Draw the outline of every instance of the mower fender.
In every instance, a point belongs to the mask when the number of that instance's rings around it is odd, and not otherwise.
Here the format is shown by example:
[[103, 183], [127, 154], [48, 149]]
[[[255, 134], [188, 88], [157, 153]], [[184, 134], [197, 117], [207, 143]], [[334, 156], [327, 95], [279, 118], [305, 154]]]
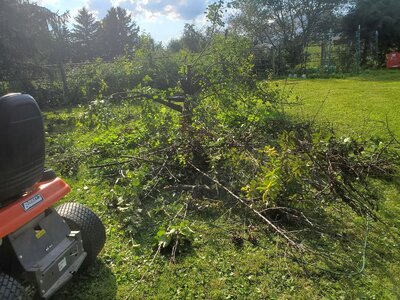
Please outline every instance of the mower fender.
[[27, 223], [42, 213], [64, 197], [66, 195], [70, 192], [70, 188], [61, 178], [56, 178], [53, 180], [40, 183], [33, 187], [31, 191], [16, 201], [0, 209], [0, 239], [14, 232]]

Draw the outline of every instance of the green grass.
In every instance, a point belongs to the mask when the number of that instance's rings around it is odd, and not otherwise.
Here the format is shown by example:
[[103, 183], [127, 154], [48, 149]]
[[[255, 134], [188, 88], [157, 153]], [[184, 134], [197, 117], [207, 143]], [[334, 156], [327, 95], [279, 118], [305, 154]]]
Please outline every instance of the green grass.
[[[153, 260], [155, 255], [152, 238], [157, 230], [151, 222], [147, 223], [133, 239], [128, 238], [112, 214], [108, 214], [101, 198], [101, 187], [84, 192], [78, 187], [91, 182], [72, 183], [74, 191], [68, 200], [76, 199], [94, 208], [106, 223], [108, 240], [96, 267], [86, 274], [75, 277], [58, 296], [64, 299], [306, 299], [393, 299], [400, 297], [399, 283], [400, 267], [398, 263], [400, 258], [399, 251], [400, 244], [398, 234], [400, 209], [393, 204], [390, 211], [381, 214], [385, 221], [394, 220], [389, 226], [374, 224], [370, 230], [366, 258], [366, 267], [362, 273], [350, 276], [352, 272], [356, 272], [362, 267], [362, 247], [365, 230], [361, 221], [354, 228], [354, 241], [345, 249], [325, 249], [329, 258], [321, 260], [310, 254], [303, 256], [293, 254], [273, 233], [260, 229], [254, 233], [259, 240], [259, 245], [255, 246], [246, 241], [240, 249], [231, 242], [233, 232], [239, 232], [246, 237], [241, 221], [232, 216], [219, 218], [214, 215], [224, 213], [232, 206], [222, 202], [216, 208], [210, 203], [202, 203], [206, 207], [199, 211], [194, 210], [190, 212], [188, 217], [196, 234], [191, 250], [177, 258], [177, 264], [172, 264], [167, 257], [159, 255]], [[389, 190], [388, 201], [392, 203], [398, 202], [399, 198], [396, 190]], [[332, 268], [331, 262], [340, 257], [341, 265]], [[347, 219], [342, 223], [347, 225], [351, 220]]]
[[397, 137], [400, 137], [400, 71], [397, 70], [389, 71], [384, 70], [367, 72], [356, 76], [339, 79], [292, 79], [285, 81], [278, 81], [281, 88], [287, 92], [299, 97], [302, 101], [304, 105], [293, 108], [292, 113], [308, 118], [315, 118], [319, 123], [328, 122], [332, 124], [334, 128], [339, 129], [341, 133], [346, 134], [354, 133], [366, 136], [375, 136], [386, 137], [388, 132], [387, 128], [396, 133]]
[[[386, 192], [377, 215], [385, 222], [369, 222], [368, 231], [364, 220], [340, 209], [326, 216], [325, 225], [332, 228], [332, 236], [303, 233], [304, 241], [315, 246], [315, 251], [324, 252], [325, 256], [310, 253], [300, 254], [292, 251], [272, 232], [263, 226], [254, 229], [253, 235], [258, 239], [258, 246], [246, 240], [248, 233], [246, 229], [254, 220], [229, 200], [214, 201], [190, 199], [174, 202], [173, 195], [162, 204], [149, 201], [144, 204], [145, 218], [135, 235], [130, 234], [109, 207], [107, 199], [110, 185], [98, 178], [88, 166], [80, 166], [78, 174], [65, 177], [73, 189], [64, 201], [77, 201], [88, 205], [96, 211], [105, 223], [107, 234], [107, 242], [96, 265], [90, 272], [76, 276], [56, 297], [63, 299], [269, 299], [400, 299], [400, 237], [399, 233], [400, 223], [399, 189], [394, 185], [377, 185]], [[373, 135], [386, 136], [386, 126], [382, 124], [387, 118], [394, 133], [400, 135], [400, 122], [397, 118], [400, 112], [399, 82], [400, 72], [374, 72], [354, 77], [339, 79], [279, 81], [280, 86], [303, 99], [304, 107], [295, 106], [291, 112], [306, 117], [316, 117], [317, 123], [330, 122], [343, 134], [349, 134], [354, 131], [369, 136]], [[154, 237], [167, 214], [173, 215], [182, 208], [187, 204], [187, 217], [194, 232], [194, 241], [189, 249], [178, 256], [175, 264], [171, 263], [168, 256], [157, 255], [154, 249]], [[96, 140], [107, 138], [112, 144], [119, 128], [114, 127], [109, 131], [99, 129], [83, 133], [73, 125], [78, 118], [78, 111], [72, 114], [47, 112], [47, 124], [56, 124], [48, 135], [55, 138], [63, 131], [63, 141], [81, 151]], [[231, 238], [238, 235], [245, 239], [242, 247], [235, 246]], [[367, 248], [363, 246], [367, 234], [368, 239]], [[89, 152], [82, 155], [94, 155]]]

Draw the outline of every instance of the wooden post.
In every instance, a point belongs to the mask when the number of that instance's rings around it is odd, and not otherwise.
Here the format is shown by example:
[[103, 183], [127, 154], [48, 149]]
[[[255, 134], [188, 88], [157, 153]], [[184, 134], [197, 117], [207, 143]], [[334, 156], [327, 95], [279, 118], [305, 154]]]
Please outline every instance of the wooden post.
[[358, 29], [356, 32], [356, 72], [358, 73], [360, 72], [361, 64], [361, 25], [358, 25]]
[[69, 113], [72, 109], [70, 101], [68, 101], [69, 92], [68, 87], [64, 66], [62, 62], [59, 62], [58, 65], [62, 81], [63, 85], [63, 98], [64, 106], [68, 108]]
[[276, 69], [275, 54], [275, 50], [272, 46], [271, 51], [272, 49], [272, 65], [273, 75], [276, 75]]

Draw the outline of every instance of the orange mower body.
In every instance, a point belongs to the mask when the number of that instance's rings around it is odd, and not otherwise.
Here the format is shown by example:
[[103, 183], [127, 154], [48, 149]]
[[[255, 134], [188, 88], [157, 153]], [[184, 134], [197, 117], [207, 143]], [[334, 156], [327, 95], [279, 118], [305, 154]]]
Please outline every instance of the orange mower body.
[[42, 114], [35, 100], [30, 95], [15, 93], [0, 97], [0, 300], [50, 298], [80, 270], [84, 270], [94, 263], [105, 242], [105, 228], [98, 216], [87, 207], [75, 202], [66, 203], [56, 206], [59, 201], [71, 191], [70, 187], [51, 170], [45, 171], [45, 138]]

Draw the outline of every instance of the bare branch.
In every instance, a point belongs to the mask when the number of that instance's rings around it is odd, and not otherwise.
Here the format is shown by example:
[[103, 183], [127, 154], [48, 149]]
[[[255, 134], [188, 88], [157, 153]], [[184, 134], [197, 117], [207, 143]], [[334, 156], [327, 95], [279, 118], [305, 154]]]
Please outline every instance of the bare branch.
[[252, 211], [272, 228], [281, 236], [292, 246], [300, 250], [304, 250], [304, 246], [294, 241], [289, 235], [286, 231], [272, 223], [272, 222], [261, 213], [257, 210], [226, 187], [217, 180], [213, 178], [204, 172], [202, 171], [190, 162], [187, 163], [198, 172], [212, 181], [223, 189], [242, 204]]

